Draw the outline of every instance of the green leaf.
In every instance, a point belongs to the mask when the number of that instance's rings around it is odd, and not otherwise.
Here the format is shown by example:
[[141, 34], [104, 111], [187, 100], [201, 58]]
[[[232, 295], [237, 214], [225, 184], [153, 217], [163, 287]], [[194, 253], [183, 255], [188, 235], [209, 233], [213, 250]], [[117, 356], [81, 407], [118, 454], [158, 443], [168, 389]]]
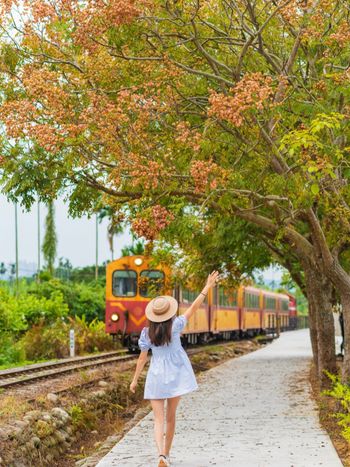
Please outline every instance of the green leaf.
[[315, 183], [311, 185], [311, 190], [312, 194], [317, 195], [319, 192], [320, 191], [319, 186], [319, 185]]
[[314, 166], [309, 166], [311, 167], [307, 167], [309, 168], [307, 169], [309, 173], [312, 173], [318, 171], [318, 168]]

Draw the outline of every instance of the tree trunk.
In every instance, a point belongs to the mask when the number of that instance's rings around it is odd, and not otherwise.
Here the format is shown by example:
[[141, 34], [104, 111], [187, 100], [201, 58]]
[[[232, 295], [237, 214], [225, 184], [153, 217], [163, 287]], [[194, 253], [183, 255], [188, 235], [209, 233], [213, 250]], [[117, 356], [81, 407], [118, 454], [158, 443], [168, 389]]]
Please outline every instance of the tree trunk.
[[318, 375], [318, 350], [317, 331], [316, 316], [317, 310], [312, 296], [308, 299], [309, 321], [309, 330], [313, 356], [314, 365], [317, 373]]
[[326, 271], [327, 274], [332, 281], [338, 293], [339, 293], [343, 311], [344, 327], [344, 359], [342, 367], [342, 378], [345, 383], [350, 383], [350, 277], [346, 271], [342, 267], [339, 263], [337, 258], [335, 258], [332, 264]]
[[342, 368], [342, 379], [344, 383], [349, 384], [350, 382], [350, 293], [343, 291], [340, 295], [343, 313], [344, 327], [344, 358]]
[[314, 329], [310, 329], [310, 334], [314, 353], [317, 345], [317, 366], [320, 385], [322, 388], [329, 386], [330, 381], [323, 371], [326, 370], [332, 373], [336, 373], [335, 337], [334, 324], [332, 310], [333, 285], [329, 279], [322, 274], [314, 267], [305, 267], [305, 278], [307, 286], [309, 302], [311, 304], [310, 327], [314, 328], [316, 324], [316, 334]]

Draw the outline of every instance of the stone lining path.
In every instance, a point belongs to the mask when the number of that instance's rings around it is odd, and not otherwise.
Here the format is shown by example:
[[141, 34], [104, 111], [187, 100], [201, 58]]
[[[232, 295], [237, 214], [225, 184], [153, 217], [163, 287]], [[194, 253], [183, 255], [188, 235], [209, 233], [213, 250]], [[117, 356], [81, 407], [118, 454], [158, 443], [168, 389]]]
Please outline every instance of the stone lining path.
[[[198, 379], [200, 390], [183, 397], [180, 403], [175, 438], [172, 451], [172, 467], [317, 467], [338, 467], [342, 465], [329, 437], [319, 424], [317, 408], [310, 395], [308, 376], [311, 358], [311, 352], [308, 329], [284, 333], [271, 344], [252, 353], [226, 362], [206, 372]], [[153, 434], [153, 418], [151, 412], [137, 424], [96, 466], [101, 467], [155, 467], [157, 458]]]

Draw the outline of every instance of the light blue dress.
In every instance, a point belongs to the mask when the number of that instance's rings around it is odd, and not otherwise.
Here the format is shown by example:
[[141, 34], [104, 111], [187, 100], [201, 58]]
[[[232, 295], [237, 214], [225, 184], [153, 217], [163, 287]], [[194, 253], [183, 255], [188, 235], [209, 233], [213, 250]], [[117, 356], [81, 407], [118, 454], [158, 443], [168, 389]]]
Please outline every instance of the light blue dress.
[[152, 348], [152, 356], [146, 379], [144, 393], [144, 399], [165, 399], [183, 395], [198, 389], [197, 383], [191, 363], [186, 353], [181, 344], [180, 335], [187, 322], [186, 317], [182, 315], [174, 318], [172, 325], [172, 334], [171, 341], [168, 345], [156, 346], [151, 343], [148, 334], [148, 326], [142, 329], [138, 342], [141, 352]]

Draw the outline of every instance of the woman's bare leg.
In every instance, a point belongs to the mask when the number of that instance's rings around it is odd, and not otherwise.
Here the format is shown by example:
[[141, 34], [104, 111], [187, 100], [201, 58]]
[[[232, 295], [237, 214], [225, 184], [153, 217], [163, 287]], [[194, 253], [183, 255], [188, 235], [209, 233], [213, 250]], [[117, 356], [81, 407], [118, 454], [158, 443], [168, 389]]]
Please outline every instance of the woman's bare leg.
[[179, 397], [169, 398], [167, 400], [166, 422], [166, 426], [165, 449], [165, 456], [169, 456], [175, 431], [176, 411], [178, 404], [180, 400], [181, 396], [177, 396]]
[[159, 399], [157, 400], [150, 400], [154, 415], [154, 434], [156, 443], [158, 450], [158, 454], [164, 454], [163, 442], [164, 442], [163, 435], [164, 437], [164, 405], [165, 399]]

